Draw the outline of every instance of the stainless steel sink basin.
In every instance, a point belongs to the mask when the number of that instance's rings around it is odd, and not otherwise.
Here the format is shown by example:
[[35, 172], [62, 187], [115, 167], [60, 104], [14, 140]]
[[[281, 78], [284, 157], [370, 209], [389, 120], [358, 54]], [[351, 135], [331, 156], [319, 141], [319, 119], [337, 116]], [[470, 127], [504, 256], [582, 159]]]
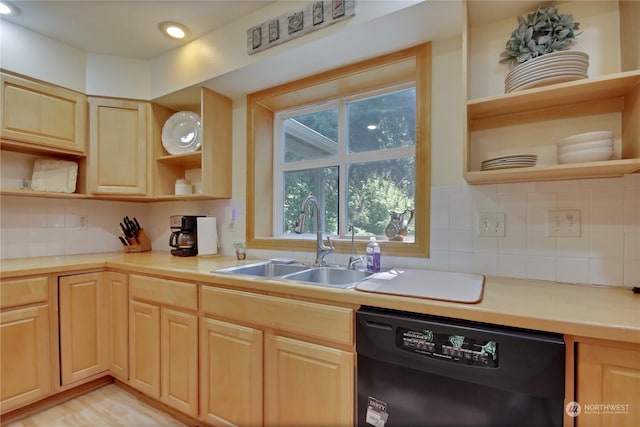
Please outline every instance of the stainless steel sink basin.
[[369, 277], [372, 273], [367, 271], [355, 270], [337, 267], [314, 267], [314, 268], [288, 275], [286, 279], [298, 282], [342, 288], [354, 286], [359, 282]]
[[223, 273], [233, 275], [276, 278], [298, 283], [339, 288], [347, 288], [352, 287], [361, 281], [371, 276], [371, 272], [347, 269], [343, 267], [321, 267], [304, 265], [299, 263], [288, 263], [286, 264], [267, 261], [258, 263], [216, 270], [215, 273]]
[[268, 261], [259, 263], [217, 270], [216, 273], [223, 273], [254, 276], [265, 277], [275, 277], [284, 276], [309, 269], [309, 266], [298, 264], [289, 264], [275, 263]]

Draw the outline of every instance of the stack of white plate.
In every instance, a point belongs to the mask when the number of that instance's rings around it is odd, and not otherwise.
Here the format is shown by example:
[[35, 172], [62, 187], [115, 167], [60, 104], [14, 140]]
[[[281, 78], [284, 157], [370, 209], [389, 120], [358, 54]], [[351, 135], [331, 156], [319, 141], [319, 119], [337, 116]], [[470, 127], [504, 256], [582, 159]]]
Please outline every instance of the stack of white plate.
[[559, 164], [610, 160], [613, 154], [614, 148], [613, 132], [609, 131], [596, 131], [574, 135], [560, 140], [557, 144], [557, 159]]
[[581, 79], [588, 77], [587, 71], [589, 63], [589, 58], [587, 54], [583, 52], [573, 51], [559, 51], [540, 56], [525, 62], [512, 69], [507, 75], [505, 79], [505, 92], [508, 93], [516, 90], [520, 90], [558, 83]]
[[513, 155], [507, 155], [486, 160], [481, 163], [481, 171], [500, 169], [523, 167], [531, 167], [536, 165], [537, 156], [532, 154], [517, 154]]

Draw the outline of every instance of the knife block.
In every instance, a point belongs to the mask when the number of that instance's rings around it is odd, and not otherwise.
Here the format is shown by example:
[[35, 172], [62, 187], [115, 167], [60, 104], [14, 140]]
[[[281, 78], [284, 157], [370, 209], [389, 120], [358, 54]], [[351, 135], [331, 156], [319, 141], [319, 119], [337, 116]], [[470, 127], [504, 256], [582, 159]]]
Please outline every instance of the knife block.
[[131, 253], [142, 252], [151, 250], [151, 243], [149, 239], [144, 230], [145, 229], [140, 229], [137, 238], [138, 243], [135, 243], [135, 240], [132, 238], [126, 238], [131, 243], [129, 246], [125, 246], [124, 249], [126, 253]]

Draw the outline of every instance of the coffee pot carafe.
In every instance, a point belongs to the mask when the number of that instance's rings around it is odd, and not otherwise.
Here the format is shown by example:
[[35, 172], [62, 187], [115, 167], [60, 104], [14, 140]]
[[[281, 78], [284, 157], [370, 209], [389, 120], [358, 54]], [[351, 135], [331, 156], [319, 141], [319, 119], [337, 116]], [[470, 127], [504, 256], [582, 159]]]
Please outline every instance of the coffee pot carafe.
[[[389, 211], [390, 216], [390, 220], [387, 226], [385, 231], [387, 236], [390, 240], [397, 241], [401, 241], [407, 236], [408, 232], [408, 226], [412, 220], [414, 216], [415, 211], [412, 209], [407, 209], [403, 212]], [[404, 217], [409, 213], [409, 218], [407, 219]]]
[[170, 236], [169, 245], [174, 248], [182, 249], [195, 247], [196, 242], [195, 237], [195, 233], [192, 231], [183, 231], [181, 230], [172, 232]]
[[178, 215], [172, 215], [170, 218], [170, 223], [171, 233], [169, 239], [169, 245], [174, 249], [171, 249], [171, 254], [177, 256], [193, 256], [197, 255], [197, 220], [198, 216]]

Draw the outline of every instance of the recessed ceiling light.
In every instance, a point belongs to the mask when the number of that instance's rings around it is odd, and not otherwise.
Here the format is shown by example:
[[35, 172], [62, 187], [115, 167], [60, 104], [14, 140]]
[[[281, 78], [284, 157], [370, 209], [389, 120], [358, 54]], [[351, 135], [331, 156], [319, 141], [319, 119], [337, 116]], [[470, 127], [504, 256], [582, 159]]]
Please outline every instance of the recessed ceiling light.
[[21, 11], [16, 6], [11, 3], [7, 1], [0, 1], [0, 15], [9, 16], [15, 16], [20, 15]]
[[183, 39], [188, 38], [191, 34], [190, 30], [184, 25], [176, 22], [168, 21], [164, 21], [159, 24], [159, 28], [162, 33], [172, 38], [177, 39]]
[[367, 126], [367, 129], [372, 130], [374, 130], [378, 128], [378, 126], [374, 124], [371, 124]]

